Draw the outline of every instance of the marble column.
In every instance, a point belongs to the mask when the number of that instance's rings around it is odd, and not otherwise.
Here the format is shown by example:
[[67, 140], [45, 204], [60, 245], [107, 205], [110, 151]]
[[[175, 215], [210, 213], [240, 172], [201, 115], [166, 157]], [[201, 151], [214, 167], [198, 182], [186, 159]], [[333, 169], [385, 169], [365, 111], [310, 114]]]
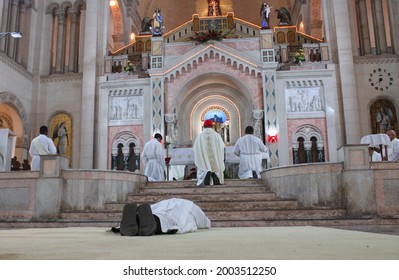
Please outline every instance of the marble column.
[[371, 45], [369, 29], [368, 24], [367, 10], [365, 0], [360, 0], [358, 3], [359, 14], [360, 20], [360, 30], [361, 34], [360, 35], [361, 39], [360, 42], [362, 47], [363, 55], [371, 54]]
[[82, 91], [81, 120], [80, 135], [81, 139], [80, 146], [80, 161], [79, 168], [84, 169], [92, 169], [94, 162], [94, 147], [95, 115], [96, 75], [96, 65], [97, 53], [98, 35], [99, 37], [98, 28], [99, 20], [97, 19], [103, 15], [101, 15], [103, 3], [99, 0], [88, 1], [86, 7], [86, 15], [84, 23], [84, 45], [83, 64]]
[[[25, 5], [20, 5], [19, 18], [18, 27], [19, 27], [17, 31], [23, 32], [22, 31], [23, 26], [24, 28], [25, 22], [26, 13], [26, 9]], [[16, 44], [17, 44], [16, 49], [16, 61], [17, 63], [21, 63], [22, 59], [22, 53], [23, 49], [22, 46], [24, 41], [25, 41], [23, 36], [22, 38], [17, 41]]]
[[123, 147], [122, 150], [124, 162], [124, 171], [128, 171], [129, 160], [130, 152], [130, 148], [128, 147]]
[[[11, 9], [9, 31], [19, 31], [15, 29], [18, 27], [17, 26], [18, 10], [18, 2], [20, 1], [14, 0], [13, 0], [11, 4]], [[15, 58], [15, 47], [16, 39], [10, 36], [8, 39], [7, 54], [9, 57], [14, 58]]]
[[71, 18], [70, 34], [69, 55], [68, 72], [77, 72], [77, 66], [76, 68], [77, 60], [77, 51], [78, 47], [77, 44], [79, 41], [77, 40], [78, 30], [78, 23], [77, 25], [78, 19], [78, 11], [74, 9], [73, 10], [69, 10], [70, 20]]
[[375, 18], [376, 26], [377, 50], [377, 54], [383, 54], [387, 53], [388, 48], [387, 47], [384, 19], [383, 10], [381, 0], [376, 0], [374, 1], [375, 5]]
[[352, 15], [349, 14], [348, 1], [344, 0], [335, 0], [330, 2], [333, 9], [333, 16], [334, 18], [337, 37], [337, 54], [340, 62], [337, 66], [339, 80], [338, 83], [342, 86], [337, 90], [341, 91], [343, 111], [344, 116], [343, 117], [346, 137], [345, 144], [355, 144], [360, 142], [361, 136], [359, 123], [360, 123], [359, 117], [358, 100], [357, 94], [356, 79], [355, 75], [356, 71], [353, 58], [354, 56], [351, 41], [351, 28], [347, 28], [351, 26], [351, 20]]
[[294, 143], [292, 144], [293, 158], [293, 164], [299, 164], [299, 145], [298, 143]]
[[305, 150], [306, 160], [307, 163], [311, 163], [312, 161], [312, 157], [311, 152], [312, 142], [310, 141], [304, 141], [304, 146]]
[[111, 170], [117, 170], [117, 164], [118, 150], [117, 148], [113, 148], [111, 153], [112, 155]]
[[317, 151], [318, 155], [317, 153], [318, 162], [325, 162], [324, 149], [324, 142], [322, 141], [317, 141]]
[[56, 73], [62, 73], [62, 71], [64, 63], [64, 50], [65, 48], [64, 43], [65, 23], [65, 12], [63, 11], [59, 11], [55, 13], [58, 20], [57, 42], [56, 45]]
[[[1, 32], [5, 32], [9, 31], [8, 28], [8, 16], [7, 18], [9, 7], [9, 1], [0, 1], [1, 8], [0, 13], [1, 19], [0, 24], [1, 22], [0, 28], [1, 26]], [[6, 41], [7, 41], [6, 38], [2, 38], [4, 39], [0, 40], [0, 51], [3, 52], [5, 51]]]

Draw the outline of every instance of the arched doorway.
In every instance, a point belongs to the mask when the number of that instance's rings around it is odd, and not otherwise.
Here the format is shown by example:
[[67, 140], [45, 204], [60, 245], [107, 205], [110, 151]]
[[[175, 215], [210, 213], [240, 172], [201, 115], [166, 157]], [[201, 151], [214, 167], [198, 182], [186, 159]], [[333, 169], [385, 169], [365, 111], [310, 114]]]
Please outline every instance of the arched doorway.
[[181, 87], [177, 93], [168, 93], [172, 106], [165, 108], [165, 111], [172, 112], [176, 115], [177, 146], [191, 146], [202, 129], [202, 124], [206, 113], [216, 108], [229, 116], [228, 120], [229, 130], [228, 137], [226, 136], [226, 144], [234, 144], [238, 138], [242, 135], [242, 128], [253, 124], [252, 115], [254, 108], [263, 108], [263, 101], [257, 98], [253, 98], [253, 94], [251, 90], [236, 77], [223, 73], [210, 73], [199, 75], [189, 80]]

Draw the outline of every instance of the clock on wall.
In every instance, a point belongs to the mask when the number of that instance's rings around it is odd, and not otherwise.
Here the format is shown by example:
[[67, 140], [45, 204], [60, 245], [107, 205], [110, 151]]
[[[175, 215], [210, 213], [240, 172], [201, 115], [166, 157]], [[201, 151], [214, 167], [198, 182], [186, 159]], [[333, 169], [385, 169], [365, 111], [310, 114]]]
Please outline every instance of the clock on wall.
[[393, 78], [390, 72], [389, 72], [385, 69], [377, 68], [379, 69], [374, 69], [370, 74], [369, 81], [371, 86], [376, 90], [381, 90], [379, 91], [387, 90], [393, 83]]

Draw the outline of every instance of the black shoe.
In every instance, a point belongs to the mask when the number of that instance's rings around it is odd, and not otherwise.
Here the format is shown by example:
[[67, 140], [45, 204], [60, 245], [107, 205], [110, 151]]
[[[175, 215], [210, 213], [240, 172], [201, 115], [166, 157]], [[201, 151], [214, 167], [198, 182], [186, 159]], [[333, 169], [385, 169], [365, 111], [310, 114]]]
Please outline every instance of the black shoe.
[[257, 179], [258, 177], [256, 172], [254, 171], [252, 171], [253, 177], [253, 178]]
[[138, 223], [138, 235], [141, 236], [149, 236], [153, 235], [156, 231], [157, 227], [155, 219], [152, 213], [151, 206], [148, 204], [143, 204], [137, 207]]
[[216, 174], [213, 172], [211, 173], [214, 185], [221, 185], [220, 181]]
[[124, 205], [121, 223], [120, 224], [120, 231], [121, 235], [126, 236], [136, 236], [138, 232], [137, 215], [137, 205], [134, 203], [129, 203]]
[[208, 171], [205, 177], [204, 182], [205, 185], [210, 185], [210, 181], [211, 173], [212, 172]]

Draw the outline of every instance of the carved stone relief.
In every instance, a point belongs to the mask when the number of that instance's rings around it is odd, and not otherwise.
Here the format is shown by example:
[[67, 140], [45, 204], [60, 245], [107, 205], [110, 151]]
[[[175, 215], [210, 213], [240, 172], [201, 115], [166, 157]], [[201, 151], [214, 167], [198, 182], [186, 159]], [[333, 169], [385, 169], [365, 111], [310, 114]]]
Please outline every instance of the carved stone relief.
[[292, 113], [313, 112], [324, 112], [324, 99], [322, 94], [321, 87], [308, 87], [306, 88], [290, 88], [286, 89], [286, 109], [287, 113]]
[[119, 90], [110, 92], [109, 113], [109, 121], [118, 120], [143, 120], [143, 89], [135, 89], [133, 90]]

